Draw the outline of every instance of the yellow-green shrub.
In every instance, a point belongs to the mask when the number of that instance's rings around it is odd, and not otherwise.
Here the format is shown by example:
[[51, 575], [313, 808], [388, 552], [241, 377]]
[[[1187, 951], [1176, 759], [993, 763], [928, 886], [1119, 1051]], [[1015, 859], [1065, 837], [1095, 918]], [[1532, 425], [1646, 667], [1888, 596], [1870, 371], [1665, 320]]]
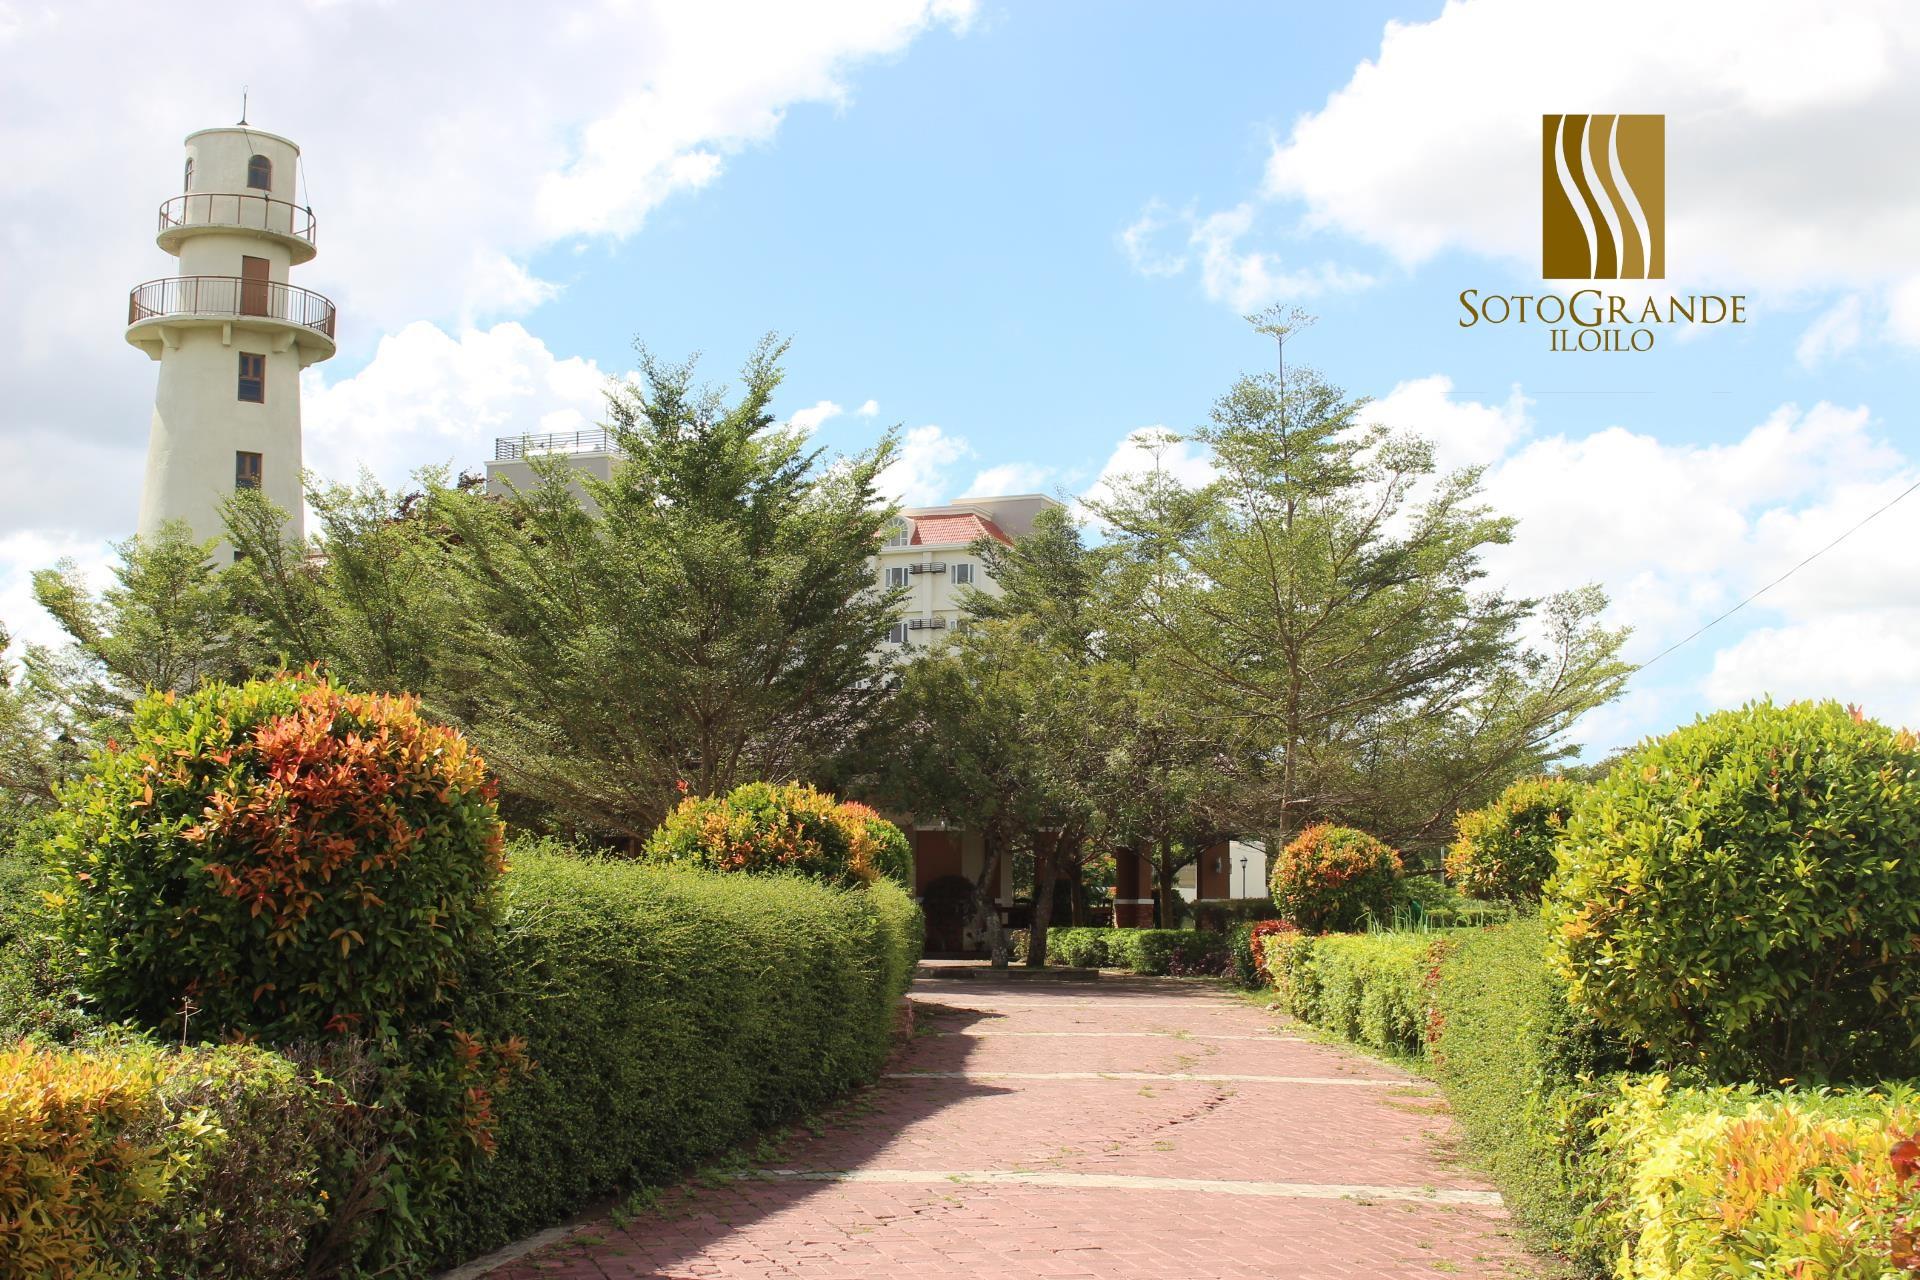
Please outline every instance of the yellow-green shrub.
[[866, 805], [841, 803], [832, 796], [807, 785], [757, 782], [740, 785], [725, 796], [688, 797], [654, 830], [643, 851], [648, 860], [663, 864], [756, 874], [791, 872], [832, 883], [865, 884], [883, 876], [903, 885], [911, 880], [911, 857], [904, 834]]
[[1538, 777], [1517, 780], [1489, 805], [1457, 815], [1454, 840], [1447, 850], [1445, 864], [1448, 877], [1469, 897], [1491, 901], [1538, 905], [1543, 887], [1555, 868], [1554, 847], [1562, 836], [1573, 805], [1586, 786], [1568, 778]]
[[57, 1280], [272, 1280], [302, 1272], [307, 1233], [325, 1216], [315, 1171], [329, 1128], [326, 1092], [286, 1060], [260, 1050], [237, 1046], [176, 1052], [137, 1042], [84, 1049], [60, 1049], [25, 1044], [0, 1052], [0, 1275]]
[[1705, 1280], [1733, 1276], [1774, 1276], [1824, 1280], [1904, 1280], [1913, 1273], [1891, 1259], [1894, 1242], [1920, 1208], [1920, 1197], [1890, 1159], [1890, 1148], [1920, 1127], [1920, 1106], [1905, 1086], [1848, 1094], [1803, 1093], [1761, 1094], [1751, 1089], [1675, 1090], [1663, 1075], [1622, 1083], [1618, 1100], [1600, 1117], [1594, 1160], [1605, 1167], [1608, 1186], [1602, 1208], [1620, 1245], [1613, 1269], [1620, 1280]]
[[110, 1238], [120, 1226], [152, 1209], [166, 1193], [171, 1168], [168, 1154], [156, 1135], [142, 1142], [131, 1137], [158, 1109], [155, 1091], [164, 1071], [154, 1055], [90, 1055], [22, 1046], [0, 1052], [0, 1275], [60, 1280], [106, 1280], [133, 1274], [124, 1259], [114, 1258]]

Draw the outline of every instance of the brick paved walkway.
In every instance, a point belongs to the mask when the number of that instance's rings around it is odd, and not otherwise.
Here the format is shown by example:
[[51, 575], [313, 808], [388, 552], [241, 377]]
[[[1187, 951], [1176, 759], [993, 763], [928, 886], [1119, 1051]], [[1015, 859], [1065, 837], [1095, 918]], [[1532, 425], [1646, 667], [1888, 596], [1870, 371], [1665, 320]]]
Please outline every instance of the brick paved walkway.
[[1451, 1121], [1428, 1084], [1373, 1059], [1301, 1038], [1275, 1017], [1213, 987], [1178, 981], [1104, 979], [1097, 983], [984, 982], [924, 979], [913, 988], [918, 1033], [881, 1082], [810, 1135], [797, 1135], [747, 1177], [668, 1193], [653, 1213], [589, 1225], [560, 1243], [491, 1273], [493, 1280], [636, 1280], [641, 1277], [822, 1280], [1006, 1277], [1181, 1280], [1539, 1276], [1551, 1270], [1509, 1238], [1507, 1216], [1487, 1183], [1447, 1158]]

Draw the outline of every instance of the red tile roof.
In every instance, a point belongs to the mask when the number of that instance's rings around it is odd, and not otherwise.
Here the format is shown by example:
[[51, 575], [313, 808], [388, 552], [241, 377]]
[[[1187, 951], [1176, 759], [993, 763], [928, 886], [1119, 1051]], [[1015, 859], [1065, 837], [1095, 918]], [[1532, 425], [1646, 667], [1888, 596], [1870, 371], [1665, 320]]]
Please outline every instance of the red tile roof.
[[911, 545], [938, 545], [969, 544], [981, 537], [989, 537], [1010, 545], [1012, 541], [993, 521], [973, 513], [957, 513], [914, 517]]

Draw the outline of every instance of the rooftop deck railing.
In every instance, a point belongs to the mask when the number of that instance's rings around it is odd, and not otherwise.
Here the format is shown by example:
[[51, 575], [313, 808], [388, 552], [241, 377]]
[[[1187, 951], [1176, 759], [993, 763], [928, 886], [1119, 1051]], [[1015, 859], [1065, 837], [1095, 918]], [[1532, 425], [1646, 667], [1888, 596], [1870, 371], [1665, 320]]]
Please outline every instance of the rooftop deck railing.
[[604, 427], [571, 432], [496, 438], [494, 457], [496, 461], [517, 460], [536, 454], [563, 453], [618, 452], [618, 444], [612, 433]]

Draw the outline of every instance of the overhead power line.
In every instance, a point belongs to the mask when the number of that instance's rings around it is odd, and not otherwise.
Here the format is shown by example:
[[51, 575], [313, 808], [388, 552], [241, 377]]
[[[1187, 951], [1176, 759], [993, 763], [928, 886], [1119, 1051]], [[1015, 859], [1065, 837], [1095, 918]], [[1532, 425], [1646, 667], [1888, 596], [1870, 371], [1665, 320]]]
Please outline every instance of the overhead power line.
[[1669, 646], [1647, 662], [1640, 665], [1639, 670], [1645, 670], [1727, 619], [1844, 541], [1866, 525], [1920, 488], [1920, 480], [1910, 486], [1833, 539], [1725, 611], [1680, 640]]

